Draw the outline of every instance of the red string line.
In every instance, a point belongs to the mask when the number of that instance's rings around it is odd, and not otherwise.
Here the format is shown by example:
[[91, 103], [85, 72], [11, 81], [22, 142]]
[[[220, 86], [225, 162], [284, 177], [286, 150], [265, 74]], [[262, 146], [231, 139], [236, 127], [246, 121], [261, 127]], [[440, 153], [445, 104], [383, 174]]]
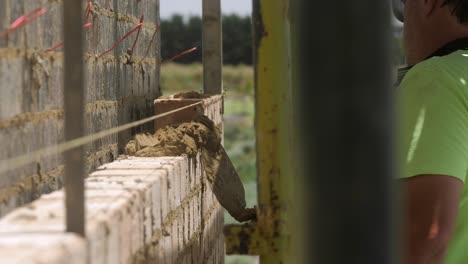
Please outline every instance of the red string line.
[[14, 21], [9, 27], [7, 31], [0, 33], [0, 39], [1, 39], [5, 37], [15, 30], [19, 28], [24, 26], [32, 21], [46, 13], [47, 9], [44, 7], [35, 10], [31, 12], [21, 16]]
[[156, 28], [153, 33], [150, 43], [149, 43], [147, 48], [144, 54], [145, 54], [141, 60], [140, 59], [139, 63], [140, 65], [143, 61], [148, 55], [151, 48], [153, 44], [158, 31], [160, 30], [160, 26], [161, 25], [157, 24]]
[[[60, 42], [52, 47], [46, 50], [45, 52], [48, 52], [53, 51], [63, 46], [64, 44], [63, 40], [62, 42]], [[86, 29], [90, 28], [93, 24], [90, 22], [85, 24], [84, 24], [83, 28]]]
[[[130, 50], [131, 54], [132, 54], [137, 42], [138, 42], [139, 37], [141, 30], [141, 26], [138, 30], [137, 35], [131, 49]], [[144, 20], [144, 14], [141, 15], [143, 16], [141, 16], [139, 24], [142, 24]]]
[[92, 2], [89, 2], [86, 9], [86, 14], [85, 18], [86, 20], [84, 21], [88, 21], [91, 11], [93, 7], [93, 6]]
[[167, 60], [162, 63], [165, 63], [170, 62], [175, 60], [176, 59], [193, 52], [197, 50], [198, 48], [196, 47], [194, 47], [190, 49], [182, 52]]
[[117, 46], [127, 38], [133, 33], [138, 30], [142, 27], [142, 23], [138, 23], [137, 26], [130, 31], [119, 40], [113, 44], [111, 48], [100, 54], [98, 57], [99, 58], [110, 52]]
[[[8, 30], [0, 34], [0, 39], [5, 37], [15, 30], [24, 26], [46, 13], [47, 9], [43, 7], [37, 9], [18, 18], [9, 26]], [[126, 34], [119, 40], [113, 44], [111, 48], [100, 54], [98, 57], [99, 58], [112, 51], [117, 46], [132, 34], [136, 31], [138, 31], [134, 42], [130, 50], [132, 53], [140, 36], [142, 26], [144, 19], [144, 15], [142, 15], [138, 24], [130, 31]], [[173, 61], [183, 56], [193, 52], [197, 50], [197, 46], [182, 52], [163, 62], [164, 63], [168, 62]], [[88, 2], [88, 4], [85, 13], [86, 22], [88, 20], [93, 6], [92, 2]], [[61, 41], [63, 42], [58, 43], [45, 51], [48, 52], [55, 50], [63, 46], [65, 42]], [[88, 29], [92, 27], [93, 23], [89, 22], [83, 25], [83, 29]], [[158, 27], [153, 35], [153, 40], [159, 28], [159, 27]], [[148, 52], [151, 45], [149, 45], [147, 52]]]

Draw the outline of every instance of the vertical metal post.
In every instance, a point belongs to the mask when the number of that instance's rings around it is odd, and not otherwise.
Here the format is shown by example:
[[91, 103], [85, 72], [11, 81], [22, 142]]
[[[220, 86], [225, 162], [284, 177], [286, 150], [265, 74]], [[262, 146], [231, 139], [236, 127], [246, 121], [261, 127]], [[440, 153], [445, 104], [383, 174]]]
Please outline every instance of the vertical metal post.
[[254, 0], [255, 67], [257, 150], [258, 182], [258, 232], [262, 237], [261, 263], [301, 263], [301, 256], [298, 252], [298, 227], [295, 223], [297, 219], [297, 206], [295, 194], [297, 180], [293, 166], [294, 150], [291, 144], [294, 135], [293, 118], [293, 112], [290, 63], [291, 59], [291, 48], [289, 16], [289, 0]]
[[[84, 123], [83, 115], [84, 111], [83, 70], [83, 40], [81, 11], [81, 1], [73, 0], [65, 0], [63, 5], [64, 33], [64, 67], [65, 71], [64, 78], [64, 97], [65, 119], [65, 140], [67, 141], [84, 135]], [[79, 147], [64, 153], [65, 165], [65, 194], [66, 216], [66, 227], [67, 231], [79, 234], [85, 237], [85, 217], [84, 194], [84, 167], [83, 148]]]
[[308, 167], [308, 179], [307, 190], [309, 195], [311, 236], [307, 244], [312, 255], [308, 262], [334, 264], [342, 263], [355, 264], [378, 263], [383, 264], [398, 263], [394, 248], [395, 235], [392, 190], [392, 179], [395, 173], [393, 158], [393, 98], [396, 91], [392, 91], [389, 60], [390, 10], [388, 1], [365, 0], [361, 1], [302, 1], [299, 9], [300, 25], [298, 44], [300, 48], [301, 88], [300, 92], [304, 141], [304, 158]]
[[203, 55], [204, 77], [204, 94], [222, 94], [223, 90], [222, 72], [223, 60], [222, 26], [221, 4], [221, 0], [203, 0]]

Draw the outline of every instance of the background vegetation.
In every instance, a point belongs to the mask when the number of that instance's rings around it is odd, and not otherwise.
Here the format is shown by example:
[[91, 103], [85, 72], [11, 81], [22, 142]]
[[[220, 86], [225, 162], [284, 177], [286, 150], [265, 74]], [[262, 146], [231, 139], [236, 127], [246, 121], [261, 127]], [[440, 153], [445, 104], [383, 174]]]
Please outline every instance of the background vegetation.
[[[171, 18], [161, 20], [161, 36], [162, 58], [168, 59], [181, 52], [194, 47], [200, 48], [198, 50], [177, 60], [178, 63], [188, 64], [195, 63], [201, 63], [202, 53], [202, 43], [201, 39], [202, 33], [202, 21], [201, 17], [197, 16], [184, 17], [180, 15], [173, 15]], [[229, 65], [236, 65], [240, 64], [251, 65], [253, 61], [252, 43], [253, 44], [251, 20], [251, 16], [241, 16], [232, 14], [223, 16], [223, 38], [224, 64]], [[402, 30], [401, 26], [394, 25], [391, 45], [392, 63], [396, 65], [404, 64], [404, 58], [402, 46]]]
[[[201, 63], [202, 53], [202, 43], [201, 39], [202, 33], [202, 19], [198, 16], [185, 17], [178, 15], [174, 15], [168, 19], [161, 20], [161, 47], [163, 59], [168, 59], [181, 52], [194, 47], [200, 48], [197, 51], [182, 57], [176, 61], [184, 64], [193, 63]], [[240, 16], [233, 14], [223, 16], [223, 38], [224, 64], [233, 65], [243, 64], [252, 65], [252, 41], [251, 18], [248, 16]]]

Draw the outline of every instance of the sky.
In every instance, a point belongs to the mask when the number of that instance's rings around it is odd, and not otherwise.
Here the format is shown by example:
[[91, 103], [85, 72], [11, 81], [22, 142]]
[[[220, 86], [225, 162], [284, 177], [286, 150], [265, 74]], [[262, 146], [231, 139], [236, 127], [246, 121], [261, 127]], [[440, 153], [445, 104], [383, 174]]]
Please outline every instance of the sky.
[[[202, 11], [202, 0], [160, 0], [160, 9], [161, 17], [164, 18], [170, 17], [172, 14], [193, 15], [201, 15]], [[235, 13], [241, 15], [250, 15], [252, 8], [252, 0], [222, 0], [222, 12], [228, 14]]]

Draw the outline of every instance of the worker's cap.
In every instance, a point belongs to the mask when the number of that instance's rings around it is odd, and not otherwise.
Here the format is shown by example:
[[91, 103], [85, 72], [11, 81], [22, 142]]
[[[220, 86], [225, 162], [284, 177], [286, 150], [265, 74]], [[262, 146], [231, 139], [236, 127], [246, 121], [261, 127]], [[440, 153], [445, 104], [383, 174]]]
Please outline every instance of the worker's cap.
[[392, 7], [394, 15], [400, 22], [404, 22], [404, 13], [405, 1], [407, 0], [392, 0]]

